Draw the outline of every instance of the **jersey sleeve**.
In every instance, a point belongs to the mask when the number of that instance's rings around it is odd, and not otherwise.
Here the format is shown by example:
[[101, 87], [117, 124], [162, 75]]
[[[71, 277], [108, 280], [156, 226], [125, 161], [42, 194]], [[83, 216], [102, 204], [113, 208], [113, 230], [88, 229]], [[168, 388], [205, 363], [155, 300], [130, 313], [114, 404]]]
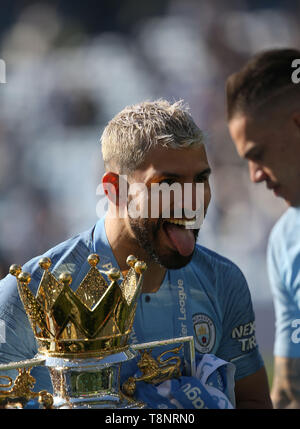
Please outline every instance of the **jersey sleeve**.
[[16, 282], [16, 278], [9, 274], [0, 282], [0, 316], [2, 331], [0, 346], [0, 359], [1, 363], [6, 363], [11, 361], [15, 361], [32, 358], [37, 351], [36, 342], [27, 316], [25, 312], [21, 301], [19, 297]]
[[[32, 359], [38, 352], [37, 344], [29, 321], [18, 293], [17, 284], [15, 277], [9, 274], [5, 278], [0, 281], [0, 363], [5, 364], [11, 362], [18, 362], [23, 360]], [[45, 389], [51, 393], [52, 391], [52, 385], [49, 372], [47, 368], [43, 366], [32, 368], [31, 374], [34, 378], [35, 382], [33, 390], [38, 391]], [[6, 371], [1, 371], [0, 376], [5, 375], [15, 379], [17, 375], [17, 370], [8, 370]], [[31, 282], [37, 284], [33, 278]]]
[[223, 275], [224, 286], [222, 289], [222, 295], [220, 299], [223, 305], [223, 332], [222, 339], [217, 352], [217, 356], [227, 361], [234, 363], [236, 367], [236, 372], [235, 376], [236, 380], [243, 378], [258, 371], [264, 364], [257, 345], [255, 330], [255, 319], [250, 292], [246, 281], [240, 270], [233, 264]]
[[276, 235], [271, 234], [268, 247], [267, 259], [269, 279], [273, 298], [276, 322], [275, 327], [275, 333], [274, 354], [278, 356], [294, 358], [300, 357], [300, 277], [300, 253], [293, 259], [286, 248], [286, 243], [281, 241]]

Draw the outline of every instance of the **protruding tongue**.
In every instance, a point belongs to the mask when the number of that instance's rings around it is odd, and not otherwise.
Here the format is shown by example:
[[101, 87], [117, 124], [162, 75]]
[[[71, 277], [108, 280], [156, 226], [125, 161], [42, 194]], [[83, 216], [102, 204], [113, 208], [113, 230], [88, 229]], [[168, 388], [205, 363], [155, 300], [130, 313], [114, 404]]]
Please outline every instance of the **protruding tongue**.
[[164, 226], [169, 238], [174, 246], [175, 246], [178, 252], [183, 256], [189, 256], [193, 252], [195, 244], [195, 237], [191, 229], [185, 229], [177, 226], [177, 225], [169, 223], [165, 223]]

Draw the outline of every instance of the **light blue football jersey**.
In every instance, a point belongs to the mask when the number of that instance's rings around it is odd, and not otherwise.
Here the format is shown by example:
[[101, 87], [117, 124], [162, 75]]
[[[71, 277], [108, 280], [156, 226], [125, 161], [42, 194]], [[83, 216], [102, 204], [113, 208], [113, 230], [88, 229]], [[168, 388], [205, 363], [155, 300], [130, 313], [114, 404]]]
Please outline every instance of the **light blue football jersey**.
[[300, 252], [300, 208], [289, 208], [276, 224], [273, 229], [270, 236], [268, 248], [268, 269], [272, 293], [273, 294], [276, 322], [276, 326], [274, 350], [274, 355], [285, 357], [300, 357]]
[[[234, 363], [236, 367], [235, 378], [239, 379], [254, 373], [264, 365], [256, 343], [254, 315], [249, 289], [241, 272], [232, 262], [205, 248], [197, 245], [192, 260], [186, 267], [176, 270], [167, 270], [164, 280], [157, 293], [140, 294], [131, 339], [133, 343], [141, 343], [164, 339], [170, 339], [185, 336], [194, 336], [196, 352], [200, 354], [211, 353], [226, 361]], [[71, 272], [73, 280], [71, 286], [75, 290], [89, 269], [87, 258], [90, 253], [98, 253], [100, 257], [99, 268], [105, 270], [118, 266], [106, 236], [103, 217], [93, 228], [70, 239], [47, 251], [43, 256], [50, 257], [52, 261], [52, 272], [57, 277], [63, 271]], [[15, 278], [9, 274], [0, 283], [0, 318], [5, 324], [5, 341], [0, 342], [0, 363], [32, 358], [37, 352], [37, 345], [17, 290]], [[38, 264], [40, 255], [24, 265], [23, 270], [31, 273], [32, 279], [30, 287], [35, 294], [41, 279], [42, 271]], [[35, 390], [45, 389], [52, 392], [50, 379], [46, 368], [34, 368], [31, 373], [37, 380]]]

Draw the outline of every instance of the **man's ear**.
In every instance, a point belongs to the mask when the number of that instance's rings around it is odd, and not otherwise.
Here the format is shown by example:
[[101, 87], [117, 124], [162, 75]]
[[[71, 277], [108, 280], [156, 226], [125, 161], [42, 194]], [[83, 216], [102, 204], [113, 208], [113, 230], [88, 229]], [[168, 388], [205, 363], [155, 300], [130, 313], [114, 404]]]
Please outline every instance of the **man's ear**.
[[102, 180], [103, 188], [106, 195], [110, 201], [117, 205], [119, 204], [119, 175], [116, 173], [111, 172], [107, 172], [103, 175]]

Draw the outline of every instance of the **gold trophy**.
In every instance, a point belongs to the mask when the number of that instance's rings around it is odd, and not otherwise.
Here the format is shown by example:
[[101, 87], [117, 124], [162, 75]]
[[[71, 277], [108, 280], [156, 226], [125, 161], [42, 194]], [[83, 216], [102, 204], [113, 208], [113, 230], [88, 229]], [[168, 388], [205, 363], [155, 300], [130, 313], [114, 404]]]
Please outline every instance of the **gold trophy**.
[[[124, 394], [120, 387], [120, 370], [121, 364], [135, 357], [136, 352], [129, 347], [129, 339], [134, 319], [138, 297], [141, 290], [143, 274], [147, 265], [133, 256], [126, 258], [129, 269], [123, 281], [120, 280], [121, 274], [116, 268], [105, 273], [110, 282], [107, 282], [97, 266], [100, 258], [97, 254], [91, 254], [88, 258], [90, 269], [75, 292], [71, 289], [72, 276], [68, 273], [62, 273], [57, 280], [50, 271], [51, 263], [50, 258], [43, 258], [38, 262], [44, 272], [35, 297], [29, 287], [31, 277], [29, 273], [22, 272], [20, 266], [14, 265], [10, 266], [10, 273], [16, 277], [19, 294], [38, 344], [38, 354], [31, 362], [15, 363], [15, 367], [19, 369], [19, 374], [12, 389], [5, 393], [0, 391], [0, 403], [6, 397], [15, 398], [11, 403], [37, 397], [45, 408], [142, 408], [143, 404]], [[31, 391], [34, 379], [30, 374], [30, 369], [37, 363], [46, 365], [49, 369], [53, 386], [53, 402], [46, 391], [35, 393]], [[12, 387], [12, 381], [6, 376], [1, 376], [10, 382], [2, 387]]]
[[[179, 351], [183, 349], [184, 358], [183, 365], [185, 375], [195, 375], [195, 351], [193, 337], [183, 337], [133, 345], [128, 344], [134, 320], [138, 298], [140, 294], [146, 264], [131, 255], [127, 258], [128, 270], [124, 278], [116, 268], [104, 272], [97, 268], [100, 258], [98, 254], [90, 254], [87, 260], [90, 266], [89, 270], [75, 292], [71, 289], [72, 277], [66, 271], [57, 278], [50, 272], [51, 260], [43, 257], [39, 262], [43, 274], [35, 297], [30, 289], [31, 275], [21, 271], [21, 266], [15, 265], [10, 266], [10, 273], [16, 277], [18, 290], [38, 345], [38, 353], [33, 359], [0, 365], [0, 407], [11, 408], [25, 408], [29, 400], [38, 400], [40, 408], [144, 408], [145, 404], [133, 398], [139, 381], [155, 384], [181, 375]], [[46, 391], [33, 392], [35, 380], [30, 373], [32, 367], [45, 365], [49, 370], [53, 387], [53, 395]], [[122, 364], [138, 356], [141, 358], [136, 364], [140, 372], [140, 376], [131, 376], [120, 387], [120, 372]], [[150, 354], [155, 347], [175, 345], [171, 350], [164, 351], [156, 359]], [[18, 375], [14, 381], [8, 375], [1, 375], [1, 371], [11, 370], [18, 369]]]

